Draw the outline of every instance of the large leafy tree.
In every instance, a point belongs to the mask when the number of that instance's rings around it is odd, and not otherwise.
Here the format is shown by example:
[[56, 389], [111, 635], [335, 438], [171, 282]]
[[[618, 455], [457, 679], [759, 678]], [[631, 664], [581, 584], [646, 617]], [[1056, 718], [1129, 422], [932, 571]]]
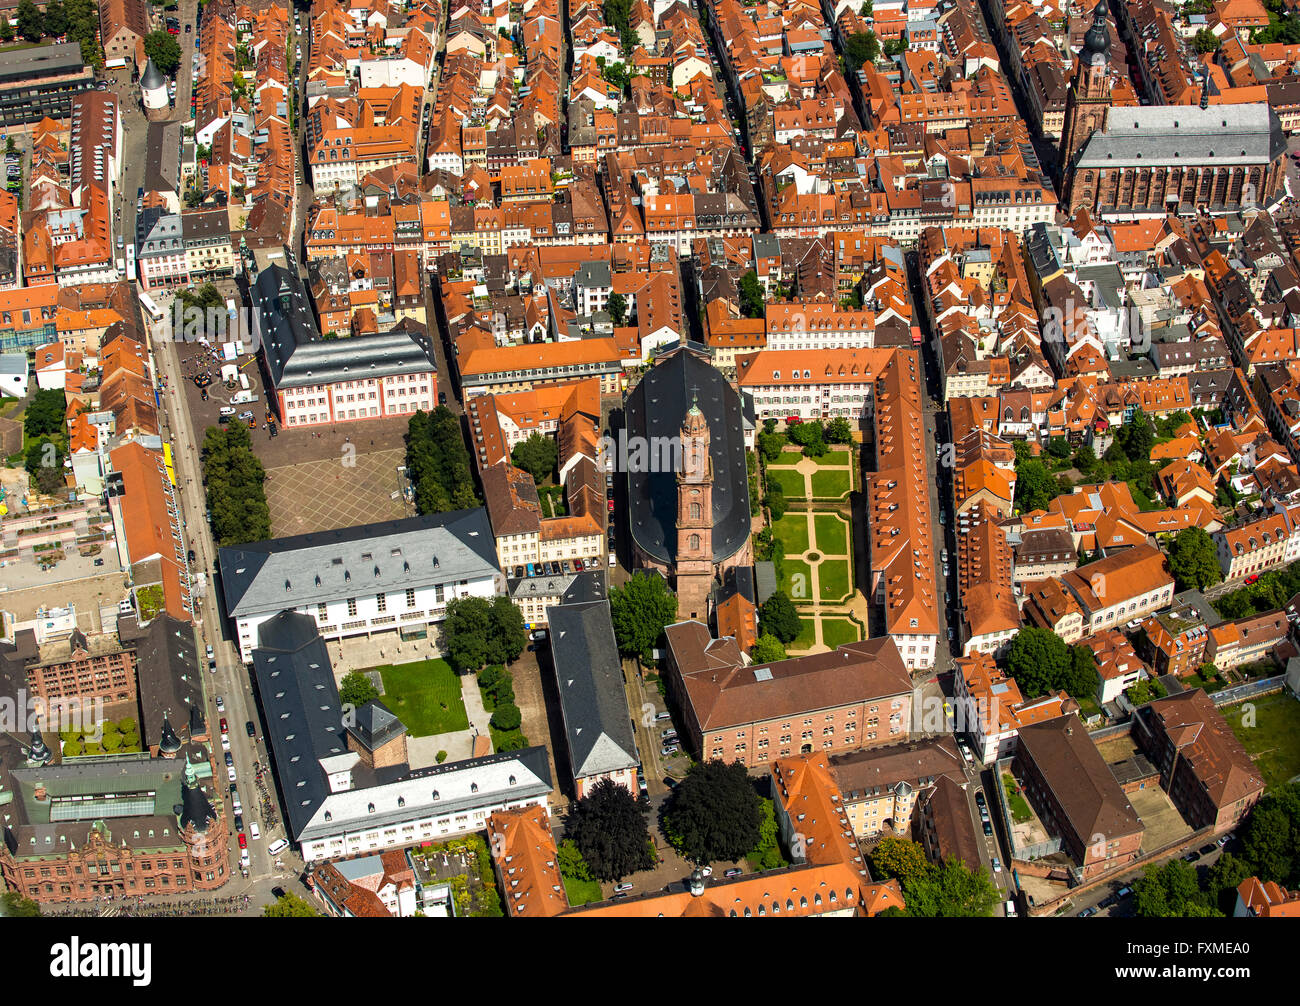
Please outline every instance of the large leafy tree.
[[24, 433], [29, 439], [47, 435], [61, 435], [65, 429], [65, 416], [67, 405], [64, 390], [55, 388], [37, 390], [28, 405], [24, 415]]
[[41, 917], [40, 905], [35, 901], [25, 897], [15, 891], [8, 891], [0, 896], [0, 917], [18, 918], [27, 917]]
[[379, 693], [366, 675], [361, 670], [353, 670], [344, 676], [340, 683], [339, 693], [341, 702], [359, 708], [368, 702], [379, 698]]
[[608, 779], [601, 779], [583, 798], [572, 805], [566, 819], [566, 834], [576, 845], [592, 876], [603, 881], [614, 881], [654, 865], [654, 855], [644, 812], [634, 795], [627, 788]]
[[692, 765], [683, 781], [674, 789], [671, 802], [664, 812], [665, 831], [676, 848], [688, 859], [700, 865], [722, 860], [736, 860], [746, 855], [760, 844], [762, 816], [760, 800], [743, 764], [739, 762], [728, 763], [716, 759]]
[[787, 644], [797, 638], [802, 627], [802, 622], [790, 598], [782, 591], [775, 591], [759, 609], [759, 622], [763, 633], [772, 635], [783, 644]]
[[286, 893], [277, 899], [275, 903], [264, 906], [263, 911], [263, 917], [321, 917], [319, 912], [310, 904], [293, 893]]
[[1253, 810], [1245, 831], [1242, 844], [1242, 858], [1249, 862], [1260, 880], [1272, 881], [1292, 888], [1300, 878], [1295, 851], [1300, 845], [1300, 786], [1291, 785], [1279, 795], [1269, 794], [1262, 798]]
[[651, 652], [662, 636], [665, 627], [675, 621], [677, 613], [677, 597], [669, 591], [663, 578], [653, 574], [638, 572], [631, 576], [625, 584], [610, 591], [611, 617], [620, 652], [627, 656], [638, 656], [645, 660], [650, 659]]
[[1188, 527], [1178, 532], [1169, 550], [1169, 565], [1176, 580], [1178, 591], [1194, 588], [1199, 590], [1221, 581], [1223, 577], [1214, 542], [1206, 531], [1199, 527]]
[[880, 46], [877, 38], [872, 30], [853, 34], [845, 41], [844, 48], [845, 61], [849, 70], [856, 73], [866, 62], [873, 62], [880, 56]]
[[973, 872], [960, 860], [949, 858], [941, 867], [933, 867], [925, 874], [903, 883], [904, 898], [907, 905], [907, 914], [912, 917], [991, 917], [1002, 895], [983, 868]]
[[50, 37], [59, 37], [65, 34], [68, 28], [68, 17], [65, 9], [60, 0], [51, 0], [44, 9], [43, 24], [44, 33]]
[[1160, 866], [1153, 864], [1147, 866], [1142, 877], [1134, 883], [1135, 913], [1139, 918], [1196, 917], [1221, 917], [1222, 913], [1210, 903], [1209, 897], [1199, 887], [1195, 868], [1177, 859]]
[[439, 406], [432, 412], [417, 411], [408, 424], [407, 445], [407, 459], [408, 475], [415, 488], [416, 509], [422, 514], [438, 513], [475, 507], [479, 502], [470, 472], [470, 458], [457, 417], [444, 406]]
[[516, 660], [527, 644], [527, 632], [522, 614], [517, 606], [506, 595], [493, 598], [489, 619], [491, 637], [489, 641], [488, 663], [504, 664]]
[[611, 318], [612, 323], [617, 327], [622, 327], [626, 321], [627, 307], [626, 298], [620, 293], [615, 292], [611, 294], [608, 303], [608, 312]]
[[773, 635], [765, 631], [756, 641], [751, 651], [751, 658], [755, 664], [761, 664], [774, 662], [786, 659], [787, 654], [784, 645]]
[[168, 76], [173, 75], [179, 67], [182, 55], [180, 45], [172, 35], [164, 30], [158, 30], [148, 34], [145, 38], [144, 42], [146, 54], [151, 58], [159, 71]]
[[20, 0], [16, 12], [18, 30], [24, 39], [30, 42], [37, 42], [43, 37], [44, 31], [43, 16], [32, 0]]
[[207, 504], [212, 513], [213, 532], [221, 547], [263, 540], [270, 538], [270, 517], [264, 489], [265, 471], [260, 461], [253, 452], [248, 429], [241, 423], [224, 427], [209, 427], [205, 434], [202, 457]]
[[501, 596], [490, 600], [478, 597], [455, 598], [447, 604], [447, 616], [443, 624], [443, 641], [448, 660], [459, 673], [475, 671], [487, 664], [499, 665], [515, 660], [526, 646], [527, 636], [521, 613], [508, 597]]
[[1045, 509], [1052, 499], [1059, 494], [1059, 487], [1044, 463], [1036, 458], [1030, 458], [1016, 465], [1015, 506], [1021, 514], [1036, 510]]
[[748, 318], [760, 318], [765, 316], [766, 295], [762, 286], [758, 279], [756, 271], [750, 269], [741, 278], [739, 285], [740, 305], [743, 315]]
[[539, 484], [554, 473], [558, 458], [558, 445], [555, 440], [534, 432], [525, 440], [517, 444], [512, 450], [511, 459], [514, 464], [528, 473]]
[[1007, 659], [1008, 670], [1027, 698], [1034, 698], [1054, 689], [1070, 670], [1070, 655], [1068, 646], [1052, 631], [1028, 625], [1018, 632], [1009, 649]]
[[1137, 411], [1131, 421], [1120, 427], [1116, 434], [1116, 442], [1130, 461], [1149, 461], [1150, 453], [1155, 441], [1155, 432], [1151, 422], [1144, 412]]
[[926, 877], [932, 868], [921, 846], [916, 842], [895, 836], [885, 836], [871, 853], [869, 859], [873, 876], [882, 879], [897, 879], [904, 885]]

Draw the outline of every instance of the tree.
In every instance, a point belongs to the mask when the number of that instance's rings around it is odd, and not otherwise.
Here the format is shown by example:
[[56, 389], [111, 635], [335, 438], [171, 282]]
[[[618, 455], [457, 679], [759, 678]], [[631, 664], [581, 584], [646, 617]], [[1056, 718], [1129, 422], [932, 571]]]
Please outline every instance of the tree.
[[1205, 888], [1209, 903], [1217, 906], [1219, 910], [1226, 913], [1234, 910], [1238, 886], [1255, 873], [1249, 861], [1228, 852], [1221, 854], [1214, 864], [1209, 868], [1205, 880]]
[[1134, 882], [1135, 916], [1142, 918], [1194, 917], [1221, 916], [1220, 912], [1210, 904], [1209, 897], [1199, 889], [1196, 869], [1178, 858], [1160, 866], [1153, 864], [1147, 866], [1142, 877]]
[[528, 473], [538, 485], [554, 474], [558, 458], [558, 445], [556, 440], [538, 433], [533, 433], [527, 439], [515, 445], [511, 453], [511, 459], [514, 464]]
[[1120, 427], [1116, 434], [1116, 443], [1119, 444], [1125, 456], [1131, 461], [1141, 460], [1149, 461], [1151, 449], [1154, 445], [1155, 433], [1150, 420], [1143, 411], [1137, 411], [1130, 422]]
[[519, 729], [522, 719], [518, 706], [512, 703], [505, 703], [497, 706], [491, 717], [491, 725], [501, 731], [511, 731]]
[[845, 41], [844, 52], [847, 68], [852, 72], [858, 71], [866, 63], [875, 61], [880, 56], [880, 45], [873, 31], [854, 33]]
[[836, 417], [827, 424], [824, 431], [824, 440], [830, 444], [850, 444], [853, 439], [853, 428], [846, 417]]
[[672, 843], [684, 857], [699, 865], [742, 858], [760, 843], [762, 817], [760, 800], [743, 764], [738, 761], [729, 764], [717, 759], [693, 764], [682, 781], [673, 791], [670, 802], [664, 812], [664, 829]]
[[1015, 507], [1022, 514], [1035, 510], [1044, 510], [1055, 496], [1059, 495], [1058, 488], [1046, 466], [1040, 460], [1032, 458], [1016, 465]]
[[901, 884], [905, 885], [923, 878], [933, 869], [920, 844], [907, 839], [889, 835], [882, 838], [869, 857], [872, 874], [878, 879], [898, 879]]
[[1087, 646], [1075, 645], [1070, 648], [1070, 663], [1058, 686], [1076, 699], [1095, 695], [1098, 681], [1094, 651]]
[[41, 917], [40, 905], [35, 901], [25, 897], [15, 891], [6, 891], [0, 897], [0, 917], [17, 918]]
[[1066, 645], [1054, 631], [1027, 625], [1018, 632], [1009, 649], [1007, 659], [1008, 672], [1016, 681], [1026, 698], [1035, 698], [1060, 687], [1060, 682], [1067, 677], [1071, 664], [1071, 657]]
[[756, 846], [745, 857], [754, 871], [777, 869], [787, 864], [782, 854], [778, 838], [779, 830], [775, 817], [773, 800], [760, 797], [760, 809], [759, 840]]
[[60, 435], [64, 432], [67, 406], [64, 390], [56, 388], [36, 390], [24, 414], [24, 433], [29, 438]]
[[819, 458], [828, 453], [824, 437], [824, 428], [820, 422], [806, 422], [795, 425], [787, 432], [787, 436], [790, 441], [803, 448], [803, 454], [808, 457]]
[[771, 482], [763, 502], [769, 511], [770, 519], [773, 523], [780, 521], [787, 511], [787, 503], [782, 486], [776, 482]]
[[760, 318], [765, 317], [766, 295], [759, 281], [755, 270], [748, 270], [741, 278], [739, 285], [739, 290], [742, 314], [748, 318]]
[[651, 839], [645, 820], [645, 813], [636, 798], [628, 788], [609, 779], [600, 779], [582, 799], [573, 804], [566, 818], [566, 836], [573, 841], [594, 878], [603, 881], [617, 881], [634, 872], [650, 868], [654, 862]]
[[626, 298], [621, 294], [616, 292], [611, 294], [608, 303], [608, 312], [615, 327], [622, 327], [626, 319], [627, 305]]
[[176, 39], [164, 30], [157, 30], [147, 35], [144, 40], [145, 51], [148, 57], [152, 59], [158, 70], [166, 76], [172, 76], [179, 69], [182, 54], [180, 46]]
[[967, 869], [962, 861], [949, 857], [941, 867], [933, 868], [925, 875], [902, 885], [908, 914], [912, 917], [992, 917], [994, 906], [1001, 901], [1001, 892], [992, 882], [988, 874], [981, 868], [976, 872]]
[[6, 42], [11, 42], [14, 38], [14, 29], [10, 24], [7, 17], [0, 18], [0, 41]]
[[18, 32], [24, 39], [30, 42], [38, 42], [44, 35], [42, 14], [31, 0], [20, 0], [16, 12]]
[[1179, 591], [1194, 588], [1199, 590], [1221, 581], [1223, 577], [1214, 542], [1208, 533], [1202, 528], [1193, 526], [1183, 529], [1176, 534], [1169, 550], [1169, 564]]
[[206, 431], [201, 455], [208, 507], [212, 514], [211, 521], [214, 535], [221, 547], [263, 540], [270, 538], [270, 516], [265, 494], [265, 471], [260, 461], [253, 452], [248, 429], [242, 423], [221, 427], [211, 427]]
[[443, 646], [448, 660], [459, 673], [474, 672], [489, 662], [489, 636], [492, 619], [492, 606], [486, 598], [476, 597], [453, 598], [447, 605], [446, 618], [443, 624]]
[[1089, 445], [1082, 445], [1076, 452], [1073, 459], [1073, 466], [1086, 478], [1092, 477], [1098, 469], [1098, 459], [1094, 449]]
[[1221, 44], [1220, 40], [1209, 28], [1204, 28], [1197, 31], [1193, 39], [1193, 45], [1197, 53], [1204, 54], [1217, 51]]
[[774, 662], [786, 659], [787, 655], [785, 648], [779, 639], [770, 633], [765, 632], [759, 636], [751, 650], [751, 658], [755, 664], [761, 664]]
[[651, 652], [662, 636], [665, 627], [676, 620], [678, 602], [662, 577], [651, 573], [637, 572], [632, 575], [625, 584], [610, 591], [611, 616], [620, 652], [626, 656], [639, 657], [648, 662], [651, 657]]
[[340, 682], [339, 695], [341, 703], [351, 706], [357, 710], [368, 702], [379, 698], [379, 693], [366, 674], [359, 670], [353, 670], [344, 676]]
[[593, 879], [588, 865], [573, 839], [567, 838], [560, 842], [557, 848], [557, 864], [562, 878], [589, 881]]
[[763, 632], [773, 634], [783, 645], [792, 642], [799, 634], [802, 628], [802, 621], [789, 597], [783, 591], [777, 590], [759, 609], [759, 623]]
[[[527, 644], [527, 632], [521, 611], [507, 596], [502, 595], [493, 599], [489, 618], [490, 632], [487, 661], [494, 664], [503, 664], [511, 662], [518, 658]], [[509, 685], [509, 672], [504, 672], [505, 683]]]
[[43, 24], [44, 34], [50, 37], [62, 37], [68, 30], [68, 18], [62, 3], [58, 0], [52, 0], [46, 6], [43, 18]]
[[408, 475], [415, 488], [416, 508], [420, 514], [438, 513], [475, 507], [479, 502], [470, 472], [470, 457], [465, 444], [459, 419], [446, 406], [439, 406], [429, 414], [418, 410], [408, 423], [407, 444], [407, 459]]
[[275, 903], [264, 906], [263, 911], [263, 917], [321, 917], [319, 912], [309, 903], [292, 893], [286, 893], [277, 899]]
[[1272, 794], [1266, 794], [1255, 806], [1248, 821], [1242, 842], [1242, 858], [1251, 864], [1255, 874], [1262, 881], [1272, 881], [1287, 887], [1295, 886], [1295, 850], [1300, 842], [1300, 814], [1289, 813], [1288, 802], [1294, 806], [1300, 787], [1292, 783], [1283, 793], [1290, 796], [1289, 801]]

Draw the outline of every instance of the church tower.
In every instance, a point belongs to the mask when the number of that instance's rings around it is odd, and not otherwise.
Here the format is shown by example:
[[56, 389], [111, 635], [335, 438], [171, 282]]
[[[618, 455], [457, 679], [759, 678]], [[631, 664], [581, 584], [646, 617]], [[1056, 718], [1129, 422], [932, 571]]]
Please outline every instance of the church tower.
[[1085, 35], [1067, 97], [1060, 151], [1062, 176], [1067, 188], [1072, 185], [1070, 170], [1079, 151], [1094, 132], [1105, 128], [1110, 107], [1110, 85], [1109, 81], [1110, 47], [1107, 0], [1099, 0], [1093, 12], [1093, 23]]
[[676, 591], [679, 601], [678, 615], [682, 618], [696, 618], [707, 622], [708, 615], [707, 604], [712, 585], [714, 565], [712, 535], [713, 528], [712, 495], [714, 476], [710, 452], [710, 431], [695, 398], [687, 412], [680, 433], [680, 465], [677, 478], [677, 516]]

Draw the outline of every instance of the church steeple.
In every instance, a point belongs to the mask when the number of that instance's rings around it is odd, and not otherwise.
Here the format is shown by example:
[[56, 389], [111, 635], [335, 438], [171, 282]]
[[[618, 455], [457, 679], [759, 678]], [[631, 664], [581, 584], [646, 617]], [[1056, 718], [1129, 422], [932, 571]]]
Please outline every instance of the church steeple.
[[678, 487], [676, 589], [682, 614], [690, 618], [707, 618], [707, 599], [711, 589], [713, 574], [713, 508], [712, 501], [714, 474], [710, 451], [711, 437], [707, 420], [698, 402], [698, 391], [692, 391], [692, 402], [683, 419], [680, 434], [680, 463], [677, 480]]
[[1071, 172], [1079, 153], [1093, 133], [1106, 127], [1111, 101], [1111, 89], [1109, 76], [1111, 47], [1107, 0], [1099, 0], [1093, 11], [1092, 24], [1087, 31], [1075, 65], [1068, 93], [1060, 149], [1060, 163], [1065, 190], [1070, 193], [1076, 182]]

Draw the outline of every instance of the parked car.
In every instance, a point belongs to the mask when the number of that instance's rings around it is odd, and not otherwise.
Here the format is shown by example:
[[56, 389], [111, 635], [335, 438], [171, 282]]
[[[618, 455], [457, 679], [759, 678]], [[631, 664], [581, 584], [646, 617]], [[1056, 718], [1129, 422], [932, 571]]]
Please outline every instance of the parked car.
[[660, 722], [668, 720], [671, 718], [671, 714], [667, 711], [663, 711], [656, 714], [655, 719], [656, 722]]
[[224, 756], [225, 763], [228, 767], [233, 765], [233, 757], [230, 752], [226, 752]]
[[575, 572], [584, 572], [584, 564], [582, 558], [578, 558], [573, 560], [573, 567]]
[[187, 560], [190, 564], [194, 564], [196, 561], [196, 554], [194, 550], [190, 549], [187, 553]]
[[228, 726], [227, 721], [225, 717], [221, 717], [219, 721], [219, 728], [221, 733], [224, 734], [228, 733]]
[[1219, 848], [1225, 847], [1235, 837], [1234, 833], [1229, 833], [1220, 837], [1216, 843]]
[[1117, 900], [1122, 900], [1130, 896], [1134, 893], [1133, 887], [1126, 885], [1117, 891], [1115, 896]]
[[1201, 854], [1198, 852], [1193, 850], [1182, 857], [1184, 862], [1193, 863], [1197, 861], [1201, 858]]
[[1001, 872], [1002, 868], [1002, 865], [998, 857], [995, 856], [991, 858], [992, 870], [996, 873]]
[[227, 767], [228, 780], [233, 783], [237, 781], [237, 776], [235, 768], [232, 765]]
[[983, 828], [983, 832], [986, 837], [990, 837], [993, 835], [993, 831], [990, 820], [984, 819], [982, 822]]
[[975, 794], [975, 800], [978, 806], [982, 808], [986, 806], [986, 798], [983, 790], [977, 790]]
[[1250, 574], [1244, 581], [1244, 585], [1252, 585], [1258, 582], [1259, 578], [1258, 574]]
[[678, 745], [673, 744], [665, 746], [661, 749], [661, 757], [668, 758], [678, 753], [679, 749]]
[[225, 706], [224, 701], [222, 696], [218, 695], [216, 698], [216, 707], [219, 712], [225, 712]]
[[515, 578], [519, 579], [523, 579], [525, 573], [523, 565], [516, 565], [514, 572]]
[[663, 779], [665, 784], [670, 790], [676, 788], [678, 784], [678, 780], [671, 776], [667, 776]]
[[728, 879], [741, 876], [743, 872], [740, 868], [734, 867], [725, 871], [724, 878]]
[[1218, 847], [1215, 843], [1211, 843], [1202, 847], [1198, 850], [1201, 856], [1208, 855], [1216, 851]]
[[228, 734], [223, 733], [221, 736], [221, 747], [224, 752], [230, 752], [231, 748], [231, 743]]
[[244, 824], [242, 814], [236, 813], [234, 816], [234, 823], [237, 832], [244, 830]]
[[246, 835], [242, 831], [238, 835], [239, 848], [246, 849], [247, 847], [247, 839]]
[[632, 890], [634, 885], [630, 882], [621, 882], [615, 886], [615, 892], [620, 893], [628, 892]]
[[246, 733], [250, 738], [254, 737], [256, 732], [254, 723], [251, 720], [246, 723]]
[[104, 559], [100, 558], [96, 558], [93, 562], [94, 566], [104, 566]]
[[214, 647], [209, 643], [206, 647], [206, 655], [208, 659], [212, 659], [214, 656]]

